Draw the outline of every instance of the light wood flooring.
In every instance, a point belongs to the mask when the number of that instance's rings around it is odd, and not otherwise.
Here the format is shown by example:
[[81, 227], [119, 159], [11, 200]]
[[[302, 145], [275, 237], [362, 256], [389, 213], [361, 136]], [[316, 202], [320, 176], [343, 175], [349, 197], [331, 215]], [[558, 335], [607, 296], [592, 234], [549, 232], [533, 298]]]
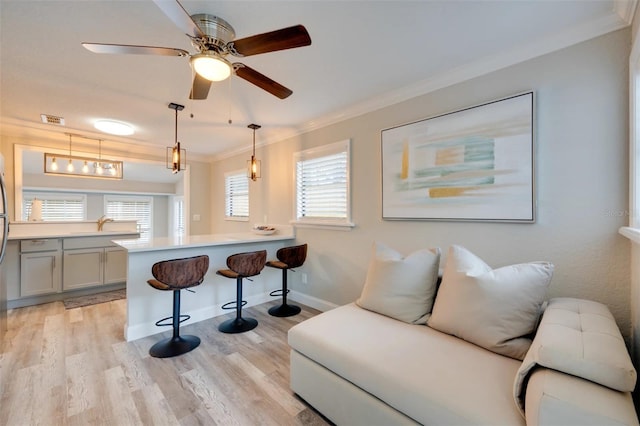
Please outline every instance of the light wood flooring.
[[266, 312], [269, 307], [277, 305], [276, 301], [243, 310], [244, 315], [256, 318], [259, 322], [258, 328], [245, 333], [232, 335], [219, 333], [217, 325], [235, 314], [231, 314], [182, 327], [181, 334], [192, 334], [201, 337], [202, 344], [190, 353], [174, 358], [159, 359], [148, 356], [148, 350], [158, 339], [171, 336], [171, 331], [127, 343], [123, 337], [126, 301], [119, 300], [91, 306], [67, 310], [58, 302], [11, 310], [8, 314], [8, 330], [0, 345], [0, 425], [291, 425], [325, 425], [329, 423], [289, 390], [289, 348], [286, 341], [287, 329], [299, 322], [315, 315], [319, 312], [304, 306], [301, 314], [287, 318], [273, 318]]

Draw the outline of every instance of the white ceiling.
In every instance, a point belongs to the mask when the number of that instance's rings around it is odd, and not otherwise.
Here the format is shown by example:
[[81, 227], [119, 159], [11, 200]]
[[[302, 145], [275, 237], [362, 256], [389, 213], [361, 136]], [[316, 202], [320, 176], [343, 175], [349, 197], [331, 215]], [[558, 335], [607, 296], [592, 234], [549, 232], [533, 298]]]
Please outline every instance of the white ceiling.
[[[192, 74], [187, 58], [128, 55], [97, 55], [82, 48], [81, 42], [134, 44], [181, 48], [194, 53], [189, 40], [151, 0], [127, 1], [46, 1], [0, 0], [0, 121], [3, 135], [51, 135], [66, 143], [65, 131], [130, 144], [158, 146], [159, 156], [174, 139], [174, 111], [166, 107], [171, 101], [187, 106], [179, 115], [178, 138], [191, 155], [218, 156], [250, 149], [252, 132], [246, 125], [256, 123], [264, 126], [255, 133], [258, 144], [274, 141], [389, 104], [627, 26], [631, 20], [637, 0], [387, 1], [180, 1], [189, 14], [206, 13], [220, 16], [232, 24], [239, 38], [303, 23], [312, 38], [311, 46], [238, 59], [294, 91], [283, 101], [236, 77], [212, 85], [208, 100], [188, 100]], [[91, 125], [96, 118], [111, 118], [133, 124], [136, 134], [127, 138], [101, 135]], [[42, 113], [65, 117], [65, 128], [39, 122]]]

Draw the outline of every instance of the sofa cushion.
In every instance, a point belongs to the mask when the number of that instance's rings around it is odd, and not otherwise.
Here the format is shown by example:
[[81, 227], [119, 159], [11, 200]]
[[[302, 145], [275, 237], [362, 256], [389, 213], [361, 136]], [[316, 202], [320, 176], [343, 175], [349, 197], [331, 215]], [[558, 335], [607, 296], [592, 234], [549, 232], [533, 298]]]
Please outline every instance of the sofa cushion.
[[622, 392], [633, 391], [637, 376], [623, 339], [612, 315], [605, 305], [593, 301], [570, 298], [555, 298], [550, 301], [545, 311], [533, 343], [520, 368], [514, 384], [514, 396], [521, 409], [525, 409], [524, 402], [525, 386], [528, 376], [535, 367], [542, 366], [583, 378]]
[[531, 375], [528, 382], [526, 396], [526, 420], [528, 426], [547, 425], [578, 425], [582, 426], [629, 425], [638, 425], [638, 421], [630, 392], [619, 392], [572, 375], [562, 373], [546, 368], [537, 368]]
[[432, 309], [436, 290], [440, 257], [440, 249], [425, 249], [417, 251], [405, 257], [395, 250], [376, 241], [373, 245], [365, 283], [360, 298], [355, 302], [361, 307], [409, 323], [425, 323]]
[[409, 324], [349, 304], [315, 316], [291, 328], [288, 335], [290, 347], [413, 419], [422, 424], [497, 424], [520, 425], [525, 423], [513, 401], [512, 392], [513, 381], [520, 362], [485, 350], [477, 346], [425, 326]]
[[514, 265], [493, 269], [463, 246], [450, 246], [444, 269], [442, 281], [428, 325], [442, 332], [456, 336], [497, 353], [517, 359], [523, 359], [531, 343], [530, 335], [534, 332], [553, 271], [553, 265], [547, 262], [537, 262]]

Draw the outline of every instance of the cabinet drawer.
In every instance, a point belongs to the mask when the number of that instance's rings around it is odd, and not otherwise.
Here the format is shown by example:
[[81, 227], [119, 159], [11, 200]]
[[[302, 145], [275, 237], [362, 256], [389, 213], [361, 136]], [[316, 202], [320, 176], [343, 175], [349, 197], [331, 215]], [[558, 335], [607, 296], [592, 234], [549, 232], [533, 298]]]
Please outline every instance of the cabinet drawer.
[[60, 239], [34, 239], [32, 240], [21, 240], [20, 245], [20, 252], [26, 252], [55, 251], [61, 248]]

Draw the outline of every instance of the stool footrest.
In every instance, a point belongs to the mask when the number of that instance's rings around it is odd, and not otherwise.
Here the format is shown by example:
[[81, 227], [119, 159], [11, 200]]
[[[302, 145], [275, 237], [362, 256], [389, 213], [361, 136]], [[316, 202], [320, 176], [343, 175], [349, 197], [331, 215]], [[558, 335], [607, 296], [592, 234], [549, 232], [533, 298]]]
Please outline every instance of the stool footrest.
[[[278, 289], [270, 292], [269, 295], [273, 297], [279, 297], [283, 295], [283, 289]], [[288, 294], [290, 291], [288, 288], [286, 292]]]
[[[221, 306], [221, 309], [226, 310], [230, 310], [237, 309], [237, 301], [231, 301], [226, 303]], [[241, 306], [243, 307], [248, 303], [246, 300], [242, 300], [241, 302]]]
[[[154, 324], [157, 326], [172, 326], [173, 324], [173, 316], [170, 316], [159, 320]], [[180, 319], [179, 323], [181, 323], [190, 319], [190, 315], [180, 315]], [[166, 323], [162, 323], [169, 320], [172, 322]]]

